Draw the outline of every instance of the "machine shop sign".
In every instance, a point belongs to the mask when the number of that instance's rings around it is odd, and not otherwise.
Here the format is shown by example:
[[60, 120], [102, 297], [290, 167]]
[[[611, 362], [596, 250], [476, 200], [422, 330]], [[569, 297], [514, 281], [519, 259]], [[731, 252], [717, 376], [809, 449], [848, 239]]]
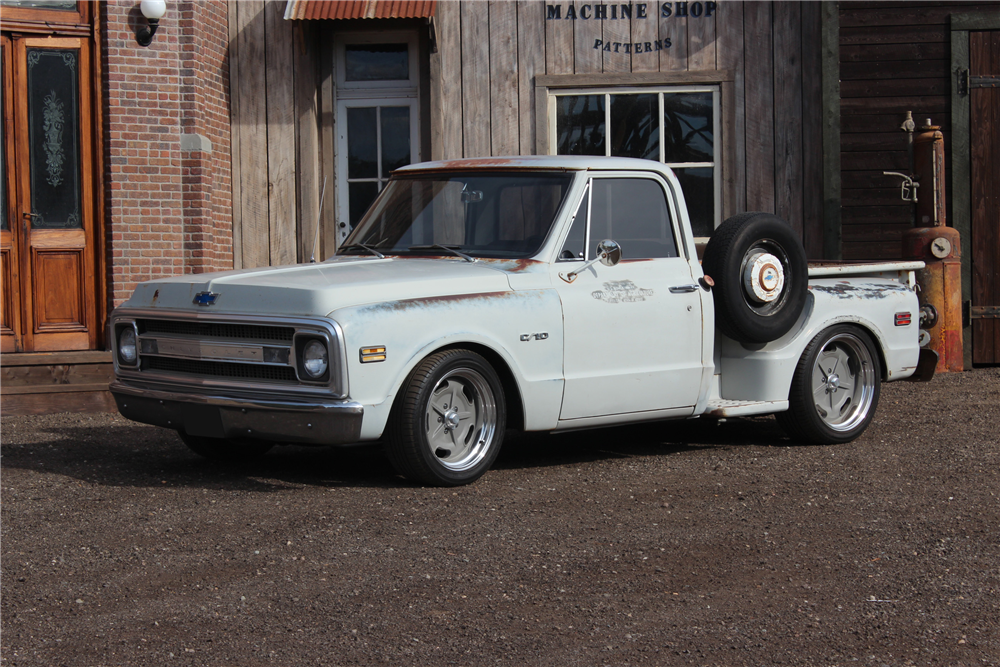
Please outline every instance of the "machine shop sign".
[[[657, 18], [657, 12], [653, 3], [600, 3], [576, 5], [572, 3], [546, 5], [546, 20], [580, 20], [589, 21], [624, 20]], [[683, 18], [711, 18], [718, 9], [718, 2], [710, 1], [705, 2], [697, 1], [692, 2], [680, 1], [678, 2], [664, 2], [659, 5], [658, 17], [668, 19], [672, 17]], [[654, 52], [670, 48], [672, 44], [670, 38], [660, 39], [642, 42], [606, 42], [600, 38], [595, 38], [593, 49], [619, 53], [641, 53]], [[649, 5], [653, 6], [651, 17]]]
[[603, 290], [597, 290], [591, 293], [592, 298], [611, 304], [627, 303], [644, 301], [654, 295], [654, 291], [650, 289], [639, 288], [631, 280], [623, 280], [621, 281], [611, 281], [603, 283]]
[[[649, 10], [650, 3], [601, 3], [576, 5], [572, 3], [563, 4], [546, 4], [546, 20], [595, 20], [646, 19], [651, 17]], [[698, 1], [691, 2], [682, 1], [678, 2], [663, 2], [659, 9], [659, 18], [679, 17], [709, 18], [718, 10], [717, 2], [711, 1], [704, 2]], [[655, 18], [656, 9], [653, 9], [653, 18]]]

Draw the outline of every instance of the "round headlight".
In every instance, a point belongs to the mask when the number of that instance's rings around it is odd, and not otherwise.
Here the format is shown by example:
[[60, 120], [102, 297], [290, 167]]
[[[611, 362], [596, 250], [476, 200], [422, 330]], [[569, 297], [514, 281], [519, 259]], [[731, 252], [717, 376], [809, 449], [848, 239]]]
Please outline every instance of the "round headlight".
[[323, 376], [326, 372], [328, 368], [328, 355], [326, 347], [323, 342], [314, 339], [310, 341], [304, 346], [302, 364], [303, 369], [308, 376], [313, 379], [317, 379]]
[[136, 337], [134, 329], [130, 327], [127, 327], [122, 329], [118, 339], [120, 360], [125, 363], [130, 364], [134, 364], [137, 358]]

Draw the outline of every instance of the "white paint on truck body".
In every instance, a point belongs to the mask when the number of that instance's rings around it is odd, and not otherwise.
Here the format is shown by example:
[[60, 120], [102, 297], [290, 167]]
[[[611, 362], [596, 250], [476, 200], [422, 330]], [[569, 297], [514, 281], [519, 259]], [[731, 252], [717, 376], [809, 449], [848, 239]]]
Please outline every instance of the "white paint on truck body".
[[[471, 263], [459, 257], [338, 256], [321, 263], [166, 278], [141, 284], [114, 315], [114, 322], [129, 318], [129, 312], [190, 313], [245, 315], [249, 322], [258, 314], [332, 319], [343, 333], [348, 399], [364, 407], [360, 442], [382, 437], [395, 400], [416, 365], [441, 348], [460, 347], [480, 351], [510, 383], [519, 400], [508, 400], [508, 410], [520, 403], [525, 430], [542, 431], [705, 414], [713, 400], [752, 401], [787, 407], [792, 376], [804, 349], [819, 332], [838, 323], [850, 323], [869, 331], [884, 361], [886, 381], [911, 376], [917, 364], [917, 298], [912, 289], [912, 272], [920, 263], [880, 263], [852, 269], [818, 271], [809, 282], [809, 300], [796, 326], [779, 340], [757, 347], [744, 346], [717, 333], [711, 292], [698, 282], [703, 278], [680, 186], [670, 169], [656, 162], [619, 158], [600, 159], [547, 156], [536, 158], [494, 158], [413, 165], [398, 173], [426, 171], [556, 169], [572, 173], [574, 178], [545, 240], [534, 257], [523, 260], [482, 259]], [[569, 284], [558, 275], [571, 265], [557, 258], [590, 177], [608, 173], [639, 174], [655, 179], [665, 189], [681, 257], [629, 262], [628, 248], [618, 266], [592, 265]], [[362, 363], [361, 348], [385, 346], [385, 361]], [[208, 308], [193, 304], [195, 294], [218, 293], [216, 303]], [[912, 324], [894, 326], [895, 312], [911, 312]]]

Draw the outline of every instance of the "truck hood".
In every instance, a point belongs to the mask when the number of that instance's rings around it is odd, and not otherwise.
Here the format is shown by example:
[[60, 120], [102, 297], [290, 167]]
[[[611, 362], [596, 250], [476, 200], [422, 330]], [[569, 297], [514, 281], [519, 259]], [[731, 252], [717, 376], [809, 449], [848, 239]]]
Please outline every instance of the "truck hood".
[[[458, 258], [411, 258], [339, 257], [320, 263], [169, 277], [140, 284], [124, 306], [129, 307], [227, 313], [279, 314], [301, 316], [327, 315], [338, 308], [381, 302], [462, 294], [511, 291], [505, 272], [483, 263], [470, 263]], [[216, 294], [213, 305], [195, 305], [195, 296], [206, 292]]]

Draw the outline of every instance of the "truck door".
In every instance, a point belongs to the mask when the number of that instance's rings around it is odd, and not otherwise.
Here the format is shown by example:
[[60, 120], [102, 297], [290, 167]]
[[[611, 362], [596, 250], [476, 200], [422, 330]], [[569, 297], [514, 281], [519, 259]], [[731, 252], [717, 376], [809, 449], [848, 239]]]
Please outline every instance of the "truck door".
[[[693, 408], [699, 395], [703, 366], [702, 300], [690, 263], [682, 251], [676, 218], [672, 216], [665, 184], [654, 176], [592, 177], [558, 261], [553, 266], [553, 282], [561, 298], [564, 318], [564, 367], [565, 385], [560, 420], [680, 408]], [[622, 260], [617, 266], [591, 265], [568, 282], [565, 277], [594, 255], [596, 245], [603, 239], [613, 239], [622, 247]]]

